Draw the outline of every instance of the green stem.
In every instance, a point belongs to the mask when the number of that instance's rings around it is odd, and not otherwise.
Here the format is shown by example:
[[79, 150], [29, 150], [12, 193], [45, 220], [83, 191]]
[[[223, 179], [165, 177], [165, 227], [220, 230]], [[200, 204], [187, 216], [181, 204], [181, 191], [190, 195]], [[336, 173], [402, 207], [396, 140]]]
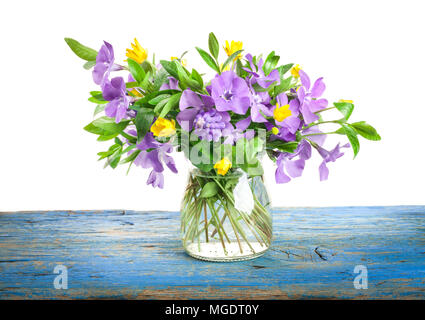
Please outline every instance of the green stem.
[[329, 107], [318, 111], [314, 113], [316, 114], [326, 111], [337, 108], [334, 106], [333, 107]]
[[205, 232], [206, 242], [209, 242], [208, 235], [208, 221], [207, 216], [206, 201], [204, 201], [204, 211], [205, 227]]
[[303, 128], [303, 130], [305, 130], [314, 126], [321, 125], [319, 124], [333, 123], [340, 124], [341, 122], [341, 120], [330, 120], [328, 121], [321, 121], [316, 123], [312, 123], [309, 125]]
[[[227, 255], [226, 247], [224, 241], [223, 242], [223, 237], [222, 233], [218, 228], [218, 231], [219, 237], [223, 247], [223, 249], [226, 255]], [[219, 222], [219, 218], [218, 220], [215, 214], [213, 214], [214, 210], [212, 207], [212, 206], [208, 200], [207, 202], [209, 207], [213, 218], [215, 219], [217, 225], [218, 227]]]
[[331, 132], [322, 133], [324, 132], [317, 133], [314, 133], [305, 135], [301, 135], [302, 139], [303, 138], [310, 136], [322, 135], [337, 134], [337, 132], [335, 131]]

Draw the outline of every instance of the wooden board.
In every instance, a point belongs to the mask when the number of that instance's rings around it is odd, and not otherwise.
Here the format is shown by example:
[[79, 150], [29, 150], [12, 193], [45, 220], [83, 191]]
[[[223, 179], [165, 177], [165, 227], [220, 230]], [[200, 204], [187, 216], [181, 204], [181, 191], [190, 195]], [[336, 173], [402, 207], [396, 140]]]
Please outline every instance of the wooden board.
[[[86, 299], [91, 298], [158, 299], [336, 299], [425, 299], [425, 206], [402, 206], [396, 207], [284, 208], [273, 210], [274, 243], [272, 247], [264, 256], [254, 260], [231, 263], [214, 263], [195, 260], [184, 253], [179, 238], [179, 212], [143, 212], [112, 210], [102, 211], [69, 211], [0, 213], [0, 299]], [[68, 290], [58, 290], [54, 288], [54, 267], [60, 264], [68, 267]], [[353, 279], [358, 275], [353, 271], [356, 265], [366, 265], [368, 273], [368, 289], [354, 289]]]

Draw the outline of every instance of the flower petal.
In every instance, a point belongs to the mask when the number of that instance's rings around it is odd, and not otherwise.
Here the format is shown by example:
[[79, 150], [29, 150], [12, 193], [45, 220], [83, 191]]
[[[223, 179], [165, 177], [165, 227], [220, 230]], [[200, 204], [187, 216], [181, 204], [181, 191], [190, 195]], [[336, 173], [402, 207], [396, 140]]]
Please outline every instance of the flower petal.
[[323, 81], [323, 77], [321, 77], [316, 80], [313, 86], [311, 91], [311, 95], [313, 98], [317, 98], [321, 96], [325, 90], [326, 88], [326, 87]]
[[180, 110], [184, 110], [189, 107], [200, 108], [203, 104], [201, 98], [194, 92], [190, 89], [186, 89], [182, 94], [180, 99], [180, 103], [179, 104]]
[[299, 72], [300, 78], [302, 85], [307, 89], [305, 90], [309, 91], [311, 83], [310, 84], [310, 79], [308, 75], [302, 70], [300, 68]]

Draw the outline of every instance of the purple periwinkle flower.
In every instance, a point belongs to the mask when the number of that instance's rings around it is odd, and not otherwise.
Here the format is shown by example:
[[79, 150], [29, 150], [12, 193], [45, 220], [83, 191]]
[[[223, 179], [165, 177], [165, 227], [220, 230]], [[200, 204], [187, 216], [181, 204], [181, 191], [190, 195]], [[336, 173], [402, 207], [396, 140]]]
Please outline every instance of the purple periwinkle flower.
[[308, 160], [311, 156], [311, 146], [306, 140], [302, 140], [299, 144], [297, 148], [294, 153], [290, 153], [284, 152], [280, 153], [277, 159], [277, 168], [275, 173], [275, 177], [276, 183], [285, 183], [289, 182], [292, 178], [300, 177], [304, 169], [305, 164], [305, 160]]
[[270, 95], [266, 92], [256, 92], [252, 86], [251, 79], [247, 79], [248, 85], [250, 92], [250, 114], [248, 117], [237, 122], [235, 125], [239, 130], [244, 131], [249, 126], [251, 122], [264, 123], [268, 121], [265, 116], [269, 117], [273, 116], [272, 109], [270, 105]]
[[191, 89], [187, 89], [182, 93], [179, 104], [180, 111], [176, 118], [182, 129], [186, 131], [190, 131], [193, 127], [194, 121], [199, 112], [203, 111], [207, 111], [213, 108], [214, 104], [214, 100], [210, 96], [206, 95], [200, 95], [194, 92]]
[[226, 136], [233, 131], [233, 127], [230, 122], [230, 115], [226, 112], [220, 112], [215, 109], [211, 109], [206, 111], [201, 111], [195, 116], [194, 123], [194, 133], [200, 137], [200, 139], [210, 141], [219, 141], [221, 137]]
[[320, 181], [323, 181], [328, 179], [329, 171], [326, 164], [330, 162], [335, 162], [336, 160], [344, 155], [345, 154], [339, 150], [342, 148], [349, 148], [351, 144], [346, 144], [340, 147], [340, 146], [339, 142], [335, 147], [335, 148], [330, 151], [328, 151], [319, 146], [316, 146], [316, 148], [321, 156], [322, 156], [323, 160], [319, 167]]
[[164, 180], [163, 173], [164, 169], [163, 162], [172, 172], [176, 173], [178, 172], [173, 158], [167, 154], [172, 152], [174, 147], [169, 143], [161, 143], [156, 140], [151, 132], [148, 132], [145, 136], [143, 140], [137, 145], [137, 149], [141, 150], [140, 154], [136, 158], [133, 163], [137, 166], [140, 166], [144, 168], [151, 168], [152, 170], [148, 178], [147, 183], [155, 187], [163, 188], [164, 184]]
[[317, 79], [313, 85], [310, 92], [310, 85], [311, 87], [310, 79], [306, 73], [302, 70], [299, 70], [300, 79], [302, 84], [297, 91], [298, 98], [300, 102], [300, 110], [303, 116], [305, 124], [309, 124], [319, 119], [319, 117], [313, 112], [317, 112], [327, 107], [328, 103], [327, 99], [319, 99], [325, 90], [326, 87], [323, 81], [322, 77]]
[[102, 93], [105, 100], [110, 102], [105, 106], [105, 114], [109, 117], [114, 117], [117, 123], [127, 116], [127, 112], [129, 104], [130, 103], [129, 98], [126, 94], [126, 85], [124, 79], [121, 77], [114, 77], [111, 81], [107, 80], [104, 84], [102, 88]]
[[300, 105], [298, 100], [294, 99], [288, 102], [288, 96], [284, 93], [282, 93], [277, 96], [276, 101], [277, 99], [277, 105], [273, 108], [273, 112], [276, 108], [280, 108], [284, 106], [289, 105], [290, 115], [281, 121], [277, 121], [280, 119], [275, 119], [276, 124], [287, 129], [290, 133], [295, 134], [299, 128], [302, 121], [298, 118], [299, 114]]
[[114, 51], [112, 45], [105, 41], [104, 43], [98, 52], [96, 59], [96, 63], [93, 70], [92, 74], [94, 82], [102, 87], [109, 77], [110, 72], [120, 70], [123, 68], [121, 66], [114, 64]]
[[211, 80], [211, 95], [214, 100], [217, 111], [232, 111], [238, 114], [245, 114], [250, 106], [250, 94], [248, 86], [245, 80], [237, 76], [236, 72], [230, 71], [226, 71]]

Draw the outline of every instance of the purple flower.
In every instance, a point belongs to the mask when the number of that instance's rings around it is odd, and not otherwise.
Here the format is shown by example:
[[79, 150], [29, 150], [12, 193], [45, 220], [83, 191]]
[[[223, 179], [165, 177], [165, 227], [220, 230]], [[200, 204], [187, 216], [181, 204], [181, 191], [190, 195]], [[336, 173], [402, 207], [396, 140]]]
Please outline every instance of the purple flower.
[[248, 86], [250, 90], [250, 114], [248, 117], [237, 122], [235, 125], [239, 130], [244, 131], [250, 124], [252, 122], [264, 123], [268, 121], [264, 116], [270, 117], [274, 115], [270, 107], [270, 95], [266, 92], [256, 92], [252, 86], [252, 81], [248, 78]]
[[148, 132], [145, 136], [143, 140], [136, 146], [141, 151], [134, 161], [135, 166], [140, 166], [144, 168], [151, 168], [152, 170], [147, 181], [147, 184], [151, 184], [154, 188], [155, 187], [163, 188], [164, 184], [164, 180], [163, 173], [164, 169], [163, 162], [172, 172], [176, 173], [178, 172], [176, 168], [175, 163], [172, 157], [167, 155], [173, 151], [173, 146], [169, 143], [161, 143], [156, 140], [151, 132]]
[[348, 148], [351, 146], [348, 144], [343, 145], [341, 148], [339, 142], [334, 149], [330, 151], [328, 151], [319, 146], [316, 146], [316, 148], [321, 156], [322, 156], [323, 160], [319, 167], [320, 181], [326, 180], [328, 179], [329, 169], [328, 169], [326, 164], [329, 162], [334, 162], [339, 158], [345, 154], [339, 150], [342, 148]]
[[[279, 107], [285, 106], [289, 104], [290, 116], [286, 117], [284, 120], [280, 121], [276, 120], [276, 124], [287, 129], [290, 133], [295, 134], [298, 129], [299, 129], [301, 122], [301, 121], [298, 116], [299, 116], [299, 111], [300, 107], [299, 102], [297, 99], [293, 99], [288, 104], [288, 99], [286, 93], [282, 93], [277, 96], [277, 103]], [[273, 109], [273, 112], [277, 107], [276, 105]]]
[[[275, 173], [275, 177], [276, 183], [286, 183], [290, 181], [291, 177], [294, 178], [301, 176], [304, 169], [305, 164], [305, 160], [308, 160], [311, 156], [311, 146], [306, 140], [302, 140], [299, 144], [297, 148], [294, 153], [290, 153], [284, 152], [280, 153], [277, 159], [277, 168]], [[285, 173], [286, 170], [288, 174]]]
[[127, 116], [127, 112], [129, 104], [130, 103], [129, 98], [126, 94], [126, 85], [124, 79], [121, 77], [114, 77], [111, 81], [107, 80], [104, 84], [102, 88], [102, 93], [105, 100], [110, 101], [105, 107], [105, 114], [109, 117], [115, 117], [117, 123]]
[[206, 95], [199, 95], [194, 92], [191, 89], [187, 89], [182, 93], [179, 104], [180, 111], [176, 118], [182, 129], [186, 131], [190, 131], [193, 127], [194, 120], [198, 113], [202, 111], [207, 111], [213, 108], [214, 104], [214, 100], [210, 96]]
[[233, 127], [230, 122], [230, 115], [226, 112], [220, 112], [215, 109], [211, 109], [207, 111], [201, 111], [195, 116], [194, 123], [194, 133], [204, 140], [210, 141], [212, 140], [216, 142], [220, 140], [220, 138], [229, 134], [233, 131]]
[[250, 106], [250, 94], [248, 86], [244, 80], [236, 75], [236, 73], [232, 71], [226, 71], [211, 80], [211, 95], [214, 100], [216, 107], [218, 111], [232, 111], [238, 114], [245, 114]]
[[180, 90], [179, 85], [179, 84], [178, 80], [173, 77], [168, 77], [168, 83], [164, 82], [160, 88], [161, 92], [163, 90]]
[[258, 71], [257, 68], [253, 62], [253, 58], [251, 54], [247, 54], [245, 57], [248, 61], [250, 65], [251, 70], [247, 68], [244, 68], [244, 70], [251, 74], [253, 78], [254, 82], [252, 83], [256, 83], [263, 88], [268, 88], [272, 83], [276, 82], [280, 83], [280, 75], [278, 70], [277, 69], [273, 69], [267, 77], [262, 69], [263, 65], [263, 59], [260, 59], [258, 63]]
[[122, 68], [121, 66], [114, 64], [114, 51], [112, 45], [105, 41], [100, 49], [96, 57], [96, 64], [94, 67], [92, 74], [94, 82], [102, 87], [107, 80], [111, 71], [121, 70]]
[[320, 146], [322, 146], [324, 143], [326, 139], [326, 134], [317, 134], [319, 133], [323, 133], [319, 128], [318, 126], [313, 126], [302, 131], [302, 135], [314, 134], [315, 135], [308, 136], [308, 139], [316, 143]]
[[313, 85], [310, 92], [310, 85], [311, 87], [310, 79], [306, 73], [302, 70], [299, 70], [300, 79], [302, 84], [297, 91], [298, 98], [300, 102], [300, 110], [303, 116], [305, 124], [309, 124], [319, 119], [319, 117], [313, 113], [323, 109], [327, 107], [328, 103], [327, 99], [317, 99], [322, 95], [325, 90], [326, 86], [323, 82], [323, 78], [318, 78]]

